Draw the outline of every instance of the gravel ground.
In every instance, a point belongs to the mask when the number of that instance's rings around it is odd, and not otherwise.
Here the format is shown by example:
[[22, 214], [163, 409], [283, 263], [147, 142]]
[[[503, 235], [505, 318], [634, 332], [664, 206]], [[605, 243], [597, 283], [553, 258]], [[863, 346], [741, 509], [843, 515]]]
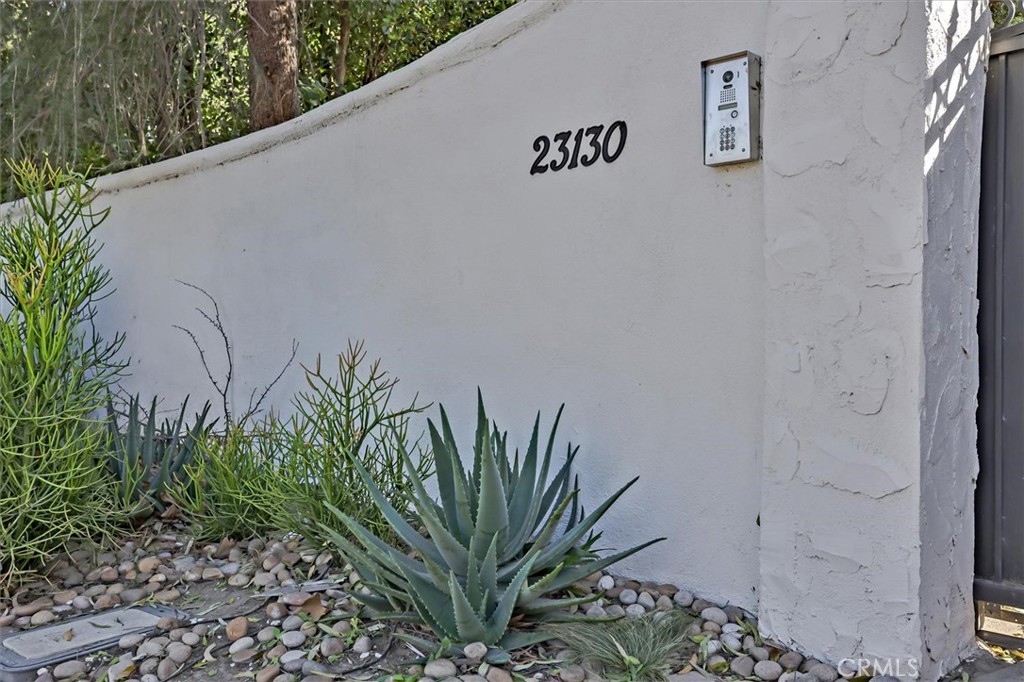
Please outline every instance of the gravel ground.
[[[260, 682], [322, 682], [326, 679], [386, 680], [392, 682], [539, 682], [596, 682], [601, 676], [600, 666], [587, 661], [577, 665], [557, 641], [514, 653], [512, 663], [500, 668], [481, 662], [486, 646], [468, 646], [465, 658], [434, 660], [424, 666], [407, 663], [421, 654], [393, 636], [395, 624], [361, 619], [359, 606], [350, 596], [358, 576], [335, 564], [330, 554], [305, 546], [299, 538], [275, 538], [208, 544], [195, 543], [181, 525], [153, 520], [115, 551], [99, 552], [80, 547], [51, 563], [44, 581], [29, 584], [7, 599], [0, 597], [0, 634], [41, 626], [123, 605], [158, 603], [172, 605], [194, 616], [186, 621], [163, 620], [151, 635], [127, 635], [114, 648], [41, 670], [35, 682], [59, 680], [103, 680], [107, 682], [185, 682], [242, 677]], [[578, 591], [604, 594], [586, 609], [586, 615], [635, 617], [657, 610], [683, 609], [697, 617], [688, 630], [690, 648], [679, 652], [671, 682], [690, 682], [701, 679], [744, 679], [774, 682], [835, 682], [845, 672], [760, 638], [754, 616], [734, 606], [713, 604], [673, 585], [641, 582], [613, 575], [595, 575], [576, 585]]]

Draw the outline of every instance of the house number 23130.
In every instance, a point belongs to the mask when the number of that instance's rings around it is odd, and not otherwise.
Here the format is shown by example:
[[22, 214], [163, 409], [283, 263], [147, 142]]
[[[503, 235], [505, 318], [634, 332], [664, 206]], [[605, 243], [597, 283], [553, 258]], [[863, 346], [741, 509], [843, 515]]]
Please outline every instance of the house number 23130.
[[573, 169], [579, 166], [589, 167], [602, 158], [606, 163], [612, 163], [620, 156], [625, 146], [627, 135], [626, 122], [619, 120], [606, 127], [602, 124], [571, 131], [560, 132], [551, 138], [545, 135], [538, 136], [533, 143], [533, 150], [538, 154], [530, 169], [531, 176], [549, 171], [556, 172], [564, 168]]

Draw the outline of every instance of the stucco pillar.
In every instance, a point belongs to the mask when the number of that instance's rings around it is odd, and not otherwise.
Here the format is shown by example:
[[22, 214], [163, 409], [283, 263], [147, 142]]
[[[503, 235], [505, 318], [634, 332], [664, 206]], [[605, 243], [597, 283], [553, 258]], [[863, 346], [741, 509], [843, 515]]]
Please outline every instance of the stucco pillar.
[[972, 635], [973, 487], [976, 470], [974, 411], [977, 388], [976, 295], [976, 243], [981, 111], [988, 15], [982, 2], [772, 2], [769, 7], [764, 68], [764, 163], [766, 295], [765, 438], [762, 477], [760, 624], [766, 633], [836, 663], [846, 657], [888, 660], [904, 674], [920, 671], [920, 680], [937, 680], [943, 665], [955, 661]]

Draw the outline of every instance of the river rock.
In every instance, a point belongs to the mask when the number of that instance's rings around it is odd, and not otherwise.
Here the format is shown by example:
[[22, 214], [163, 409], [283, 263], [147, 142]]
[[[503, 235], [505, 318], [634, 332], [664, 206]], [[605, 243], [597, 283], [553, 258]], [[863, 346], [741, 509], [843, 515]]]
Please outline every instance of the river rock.
[[482, 659], [486, 656], [488, 649], [487, 645], [486, 645], [481, 642], [474, 642], [466, 645], [464, 648], [464, 653], [466, 657], [473, 661], [478, 661]]
[[838, 678], [838, 673], [835, 668], [826, 664], [818, 663], [807, 670], [808, 673], [818, 680], [818, 682], [835, 682]]
[[236, 641], [247, 635], [248, 629], [248, 621], [243, 615], [230, 620], [226, 625], [225, 630], [226, 637], [231, 641]]
[[255, 646], [256, 640], [252, 637], [246, 636], [232, 642], [228, 650], [229, 655], [233, 655], [245, 649], [251, 648]]
[[192, 648], [180, 642], [172, 642], [167, 647], [167, 657], [177, 664], [181, 664], [187, 661], [192, 656]]
[[562, 682], [584, 682], [586, 677], [586, 673], [582, 666], [578, 665], [570, 665], [561, 669], [558, 673], [558, 675]]
[[714, 623], [720, 626], [722, 626], [728, 623], [728, 616], [723, 610], [716, 607], [709, 607], [702, 610], [700, 614], [703, 619]]
[[290, 649], [295, 649], [300, 647], [305, 643], [307, 638], [306, 635], [299, 631], [287, 631], [282, 634], [281, 639], [281, 643]]
[[753, 672], [756, 676], [767, 682], [773, 682], [779, 678], [783, 672], [782, 666], [774, 661], [766, 660], [756, 662]]
[[803, 656], [797, 652], [790, 651], [783, 654], [779, 657], [778, 662], [785, 670], [797, 670], [803, 661]]
[[454, 662], [448, 659], [437, 659], [432, 661], [428, 661], [424, 667], [424, 675], [435, 679], [440, 680], [450, 677], [455, 677], [458, 672]]
[[280, 673], [281, 669], [279, 665], [273, 664], [262, 669], [256, 674], [255, 681], [258, 682], [270, 682]]
[[88, 669], [88, 665], [84, 661], [76, 660], [62, 662], [54, 668], [53, 673], [54, 678], [59, 680], [63, 679], [67, 679], [85, 674]]
[[753, 672], [755, 666], [755, 662], [750, 656], [741, 656], [732, 660], [729, 667], [731, 672], [741, 677], [749, 677]]
[[675, 604], [681, 607], [690, 607], [694, 600], [694, 596], [689, 592], [685, 590], [679, 590], [674, 595], [672, 599]]
[[165, 680], [175, 673], [178, 670], [179, 666], [175, 661], [168, 657], [160, 661], [157, 668], [156, 673], [159, 680]]

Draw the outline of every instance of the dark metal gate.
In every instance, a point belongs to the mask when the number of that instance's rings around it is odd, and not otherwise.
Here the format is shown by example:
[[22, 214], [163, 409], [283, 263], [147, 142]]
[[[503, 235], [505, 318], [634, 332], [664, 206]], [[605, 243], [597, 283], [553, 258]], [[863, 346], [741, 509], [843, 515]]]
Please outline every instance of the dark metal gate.
[[[1017, 609], [1024, 609], [1024, 23], [993, 32], [985, 102], [982, 159], [982, 182], [980, 215], [979, 320], [981, 383], [978, 412], [980, 469], [976, 501], [976, 542], [975, 595], [981, 620], [997, 611], [1012, 615], [1007, 620], [1024, 622]], [[1021, 637], [1024, 627], [1012, 633]]]

